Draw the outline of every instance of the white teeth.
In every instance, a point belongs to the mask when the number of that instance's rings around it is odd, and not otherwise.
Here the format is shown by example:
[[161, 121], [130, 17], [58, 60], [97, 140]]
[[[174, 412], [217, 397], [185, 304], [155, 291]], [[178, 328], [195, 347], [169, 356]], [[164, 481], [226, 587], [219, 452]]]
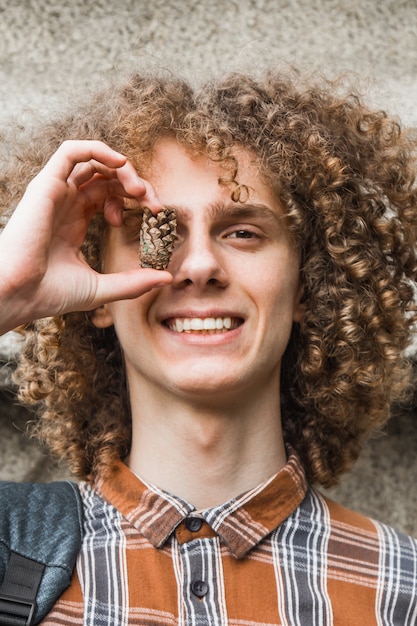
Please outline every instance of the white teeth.
[[211, 317], [207, 318], [176, 318], [169, 321], [169, 328], [177, 333], [196, 331], [196, 332], [205, 331], [212, 331], [210, 332], [230, 330], [233, 326], [231, 317], [216, 317], [218, 318]]
[[216, 318], [215, 323], [216, 329], [218, 330], [222, 330], [223, 326], [223, 319], [221, 318]]
[[199, 318], [192, 318], [190, 323], [191, 327], [191, 330], [194, 330], [199, 331], [204, 329], [204, 320], [203, 320]]
[[216, 328], [216, 320], [215, 322], [214, 318], [207, 318], [205, 319], [204, 320], [204, 329], [207, 330], [215, 330]]

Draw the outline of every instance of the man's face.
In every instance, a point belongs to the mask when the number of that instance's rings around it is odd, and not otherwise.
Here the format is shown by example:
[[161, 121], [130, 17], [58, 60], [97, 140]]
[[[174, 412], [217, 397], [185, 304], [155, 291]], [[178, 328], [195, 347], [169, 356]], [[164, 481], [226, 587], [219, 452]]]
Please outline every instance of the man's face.
[[[205, 158], [193, 159], [174, 140], [165, 140], [158, 144], [147, 176], [163, 205], [177, 210], [179, 236], [168, 269], [173, 275], [173, 283], [134, 300], [109, 304], [109, 312], [123, 350], [130, 388], [148, 386], [193, 400], [232, 398], [244, 399], [245, 394], [257, 393], [266, 386], [278, 397], [281, 359], [289, 338], [293, 322], [301, 317], [298, 255], [284, 222], [282, 208], [267, 185], [260, 178], [257, 166], [249, 152], [243, 151], [236, 154], [239, 163], [238, 180], [250, 188], [249, 199], [243, 203], [231, 201], [230, 189], [217, 183], [222, 169]], [[127, 227], [111, 229], [105, 261], [105, 271], [112, 272], [138, 267], [138, 233]]]

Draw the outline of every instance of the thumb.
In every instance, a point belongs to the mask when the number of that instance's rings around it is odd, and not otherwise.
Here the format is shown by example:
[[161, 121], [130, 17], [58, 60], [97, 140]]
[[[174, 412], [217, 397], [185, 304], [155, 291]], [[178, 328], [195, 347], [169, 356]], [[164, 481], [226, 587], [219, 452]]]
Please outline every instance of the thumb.
[[161, 287], [170, 284], [173, 279], [172, 275], [166, 271], [150, 269], [138, 269], [121, 272], [98, 275], [96, 296], [92, 308], [114, 301], [126, 299], [132, 299], [140, 296], [154, 288]]

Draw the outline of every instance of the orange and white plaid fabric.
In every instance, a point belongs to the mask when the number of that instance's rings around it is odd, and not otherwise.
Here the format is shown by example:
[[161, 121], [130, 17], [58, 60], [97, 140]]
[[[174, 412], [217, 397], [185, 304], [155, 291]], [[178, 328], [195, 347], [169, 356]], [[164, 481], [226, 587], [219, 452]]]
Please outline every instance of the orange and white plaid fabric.
[[121, 463], [111, 481], [93, 485], [80, 484], [85, 510], [85, 538], [72, 584], [41, 624], [48, 626], [64, 624], [96, 626], [175, 626], [417, 626], [417, 541], [344, 508], [307, 486], [304, 473], [297, 456], [291, 452], [287, 465], [275, 476], [258, 487], [223, 505], [197, 512], [190, 504], [141, 481]]

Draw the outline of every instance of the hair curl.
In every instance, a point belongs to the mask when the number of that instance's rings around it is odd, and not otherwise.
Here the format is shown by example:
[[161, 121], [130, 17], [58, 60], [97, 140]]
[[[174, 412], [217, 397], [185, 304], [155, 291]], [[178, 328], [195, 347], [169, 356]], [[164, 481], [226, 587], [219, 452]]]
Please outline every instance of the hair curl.
[[[63, 140], [70, 138], [102, 140], [128, 157], [140, 172], [158, 138], [171, 136], [193, 153], [203, 153], [224, 165], [223, 183], [229, 185], [234, 200], [245, 194], [244, 180], [240, 182], [232, 148], [249, 148], [257, 158], [263, 176], [286, 207], [286, 219], [300, 253], [305, 314], [301, 324], [295, 325], [283, 360], [281, 394], [284, 437], [300, 454], [310, 480], [329, 486], [355, 462], [364, 439], [386, 422], [392, 405], [409, 388], [410, 365], [404, 355], [415, 319], [413, 289], [416, 278], [417, 193], [415, 183], [415, 139], [382, 111], [371, 110], [342, 79], [333, 82], [270, 71], [258, 78], [236, 73], [192, 89], [186, 81], [169, 77], [136, 75], [84, 104], [67, 116], [52, 123], [32, 140], [0, 181], [3, 207], [15, 205], [25, 186]], [[130, 448], [130, 414], [122, 355], [114, 329], [95, 329], [89, 313], [76, 313], [34, 322], [26, 328], [26, 346], [17, 371], [21, 400], [38, 408], [35, 433], [57, 455], [66, 460], [75, 476], [88, 477], [110, 469], [115, 459], [124, 457]], [[93, 220], [83, 249], [89, 264], [100, 271], [105, 225], [100, 217]]]

